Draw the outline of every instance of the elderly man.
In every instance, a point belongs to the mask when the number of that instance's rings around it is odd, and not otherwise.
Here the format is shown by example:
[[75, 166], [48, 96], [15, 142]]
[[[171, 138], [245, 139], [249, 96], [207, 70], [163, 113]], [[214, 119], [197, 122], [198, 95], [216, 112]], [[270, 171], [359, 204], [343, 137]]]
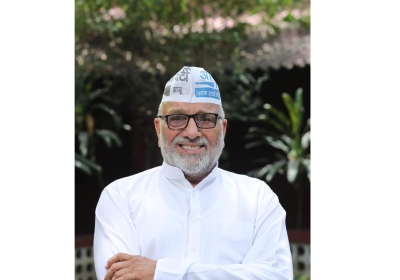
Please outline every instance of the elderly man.
[[94, 254], [97, 279], [163, 279], [174, 280], [185, 279], [293, 279], [292, 262], [285, 224], [285, 212], [279, 203], [278, 198], [263, 181], [223, 170], [218, 167], [218, 160], [222, 152], [228, 122], [224, 117], [218, 85], [206, 70], [196, 67], [184, 67], [166, 83], [157, 118], [153, 121], [164, 161], [161, 166], [113, 182], [103, 190], [96, 209], [94, 244]]

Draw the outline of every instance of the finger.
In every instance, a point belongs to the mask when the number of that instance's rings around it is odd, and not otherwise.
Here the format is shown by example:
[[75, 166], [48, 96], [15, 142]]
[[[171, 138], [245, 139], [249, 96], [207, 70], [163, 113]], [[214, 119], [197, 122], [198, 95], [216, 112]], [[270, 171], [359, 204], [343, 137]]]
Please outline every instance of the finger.
[[105, 276], [104, 280], [111, 280], [116, 272], [127, 267], [129, 267], [129, 263], [125, 261], [120, 261], [122, 262], [118, 262], [111, 265]]
[[124, 253], [117, 253], [117, 254], [110, 258], [107, 262], [105, 266], [106, 269], [108, 269], [115, 263], [123, 261], [126, 261], [132, 258], [134, 256]]
[[[115, 280], [120, 278], [124, 276], [125, 275], [131, 274], [133, 272], [129, 269], [131, 268], [124, 268], [122, 269], [117, 271], [112, 278], [112, 280]], [[127, 277], [126, 275], [125, 277]]]
[[116, 280], [134, 280], [139, 279], [137, 273], [128, 273], [130, 274], [126, 274], [119, 278], [114, 279]]

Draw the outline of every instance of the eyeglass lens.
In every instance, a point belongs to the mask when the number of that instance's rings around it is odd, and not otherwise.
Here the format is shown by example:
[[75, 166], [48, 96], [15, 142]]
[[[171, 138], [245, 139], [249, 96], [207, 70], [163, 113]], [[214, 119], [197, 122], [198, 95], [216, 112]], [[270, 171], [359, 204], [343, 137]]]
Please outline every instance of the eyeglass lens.
[[[194, 116], [195, 121], [198, 127], [203, 128], [211, 128], [215, 126], [216, 120], [216, 116], [213, 114], [199, 114]], [[181, 128], [186, 127], [189, 117], [188, 115], [172, 115], [168, 117], [168, 122], [170, 127], [173, 128]]]

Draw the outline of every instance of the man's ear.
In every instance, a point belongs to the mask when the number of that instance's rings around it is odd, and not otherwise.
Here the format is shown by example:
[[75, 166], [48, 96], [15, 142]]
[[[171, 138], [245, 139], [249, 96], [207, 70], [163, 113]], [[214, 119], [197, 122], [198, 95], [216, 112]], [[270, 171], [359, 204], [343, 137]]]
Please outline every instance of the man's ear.
[[159, 118], [155, 118], [154, 121], [155, 128], [158, 139], [158, 146], [161, 147], [160, 138], [160, 120]]
[[[222, 126], [224, 137], [224, 139], [226, 135], [227, 125], [228, 122], [227, 119], [223, 119], [222, 122]], [[225, 148], [225, 141], [223, 145], [224, 145]]]
[[224, 137], [226, 136], [227, 123], [228, 123], [227, 119], [223, 119], [222, 122], [223, 129]]

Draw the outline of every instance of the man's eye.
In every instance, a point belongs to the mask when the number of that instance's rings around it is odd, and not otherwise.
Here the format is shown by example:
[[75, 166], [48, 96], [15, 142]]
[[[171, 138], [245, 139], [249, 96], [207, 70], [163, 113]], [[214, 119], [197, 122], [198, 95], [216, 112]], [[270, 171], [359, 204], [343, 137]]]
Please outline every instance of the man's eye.
[[213, 118], [212, 117], [214, 116], [202, 115], [204, 116], [200, 116], [200, 121], [203, 122], [213, 122]]
[[186, 119], [186, 116], [171, 116], [170, 119], [172, 121], [182, 121]]

